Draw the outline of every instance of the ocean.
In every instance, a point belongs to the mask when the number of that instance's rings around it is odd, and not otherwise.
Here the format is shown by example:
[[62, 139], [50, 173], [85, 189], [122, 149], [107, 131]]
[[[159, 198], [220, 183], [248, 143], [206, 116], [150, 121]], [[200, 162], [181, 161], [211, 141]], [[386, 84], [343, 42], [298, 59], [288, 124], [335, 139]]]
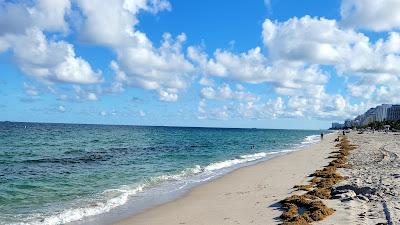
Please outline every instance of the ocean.
[[157, 204], [157, 198], [164, 199], [171, 195], [187, 190], [192, 187], [220, 176], [235, 169], [268, 159], [275, 156], [300, 149], [319, 141], [320, 131], [298, 130], [246, 129], [126, 126], [65, 124], [22, 123], [2, 122], [0, 126], [0, 225], [23, 224], [42, 224], [47, 225], [64, 224], [76, 221], [90, 221], [97, 216], [115, 212], [124, 207], [126, 212], [132, 209], [139, 211], [152, 204]]

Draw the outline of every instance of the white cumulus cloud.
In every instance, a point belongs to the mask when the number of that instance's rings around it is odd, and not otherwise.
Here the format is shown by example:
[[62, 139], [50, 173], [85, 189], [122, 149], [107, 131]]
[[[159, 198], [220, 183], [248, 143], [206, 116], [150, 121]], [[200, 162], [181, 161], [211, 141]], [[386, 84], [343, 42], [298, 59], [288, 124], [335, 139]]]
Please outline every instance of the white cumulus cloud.
[[[99, 0], [93, 1], [83, 0], [79, 0], [78, 4], [84, 17], [83, 25], [79, 31], [82, 39], [89, 43], [107, 46], [113, 50], [117, 55], [117, 59], [110, 64], [115, 73], [115, 80], [113, 86], [112, 91], [120, 91], [124, 89], [124, 86], [130, 86], [139, 87], [150, 90], [156, 90], [159, 94], [159, 99], [163, 101], [176, 101], [178, 97], [178, 92], [188, 87], [190, 83], [190, 76], [194, 69], [193, 65], [186, 59], [182, 46], [186, 38], [186, 34], [181, 34], [174, 38], [169, 33], [164, 34], [162, 43], [160, 47], [155, 47], [143, 32], [136, 30], [136, 26], [139, 22], [137, 16], [140, 11], [148, 11], [154, 13], [163, 10], [169, 10], [171, 6], [168, 1], [160, 0], [123, 0], [105, 1]], [[108, 29], [99, 29], [100, 27]]]
[[63, 41], [52, 40], [47, 38], [44, 32], [64, 32], [69, 29], [64, 17], [70, 9], [71, 5], [70, 1], [66, 0], [55, 1], [45, 0], [39, 0], [34, 2], [33, 6], [26, 5], [22, 3], [14, 3], [0, 2], [0, 51], [11, 50], [19, 67], [28, 75], [32, 76], [40, 80], [50, 82], [59, 82], [85, 84], [96, 83], [101, 80], [101, 73], [93, 71], [89, 63], [82, 58], [76, 55], [73, 45]]
[[367, 0], [342, 0], [341, 9], [341, 13], [342, 19], [341, 23], [345, 26], [356, 28], [359, 28], [376, 31], [389, 31], [393, 29], [400, 29], [400, 16], [398, 12], [400, 11], [400, 1], [396, 0], [373, 0], [375, 1]]

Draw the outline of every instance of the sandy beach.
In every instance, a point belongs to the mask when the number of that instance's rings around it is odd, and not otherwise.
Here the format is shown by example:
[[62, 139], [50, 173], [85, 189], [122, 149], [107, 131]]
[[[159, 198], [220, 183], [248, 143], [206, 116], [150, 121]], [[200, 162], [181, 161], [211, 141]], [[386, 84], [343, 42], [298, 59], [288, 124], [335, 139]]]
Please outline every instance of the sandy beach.
[[0, 0], [0, 225], [312, 225], [400, 225], [400, 0], [338, 0], [334, 1], [288, 0], [233, 1], [121, 0]]
[[[278, 218], [282, 213], [279, 208], [279, 201], [295, 194], [302, 194], [306, 192], [293, 190], [293, 186], [297, 184], [306, 184], [310, 179], [309, 175], [325, 166], [331, 161], [328, 157], [336, 149], [334, 140], [338, 135], [334, 134], [327, 137], [321, 142], [302, 150], [285, 155], [251, 166], [234, 171], [212, 182], [195, 188], [182, 198], [145, 211], [115, 224], [116, 225], [134, 225], [183, 224], [277, 224], [283, 222]], [[338, 168], [338, 173], [347, 178], [333, 187], [332, 195], [333, 199], [323, 200], [324, 204], [335, 210], [334, 214], [321, 221], [313, 223], [320, 225], [353, 224], [400, 224], [400, 201], [399, 197], [400, 177], [400, 162], [399, 158], [400, 150], [400, 137], [398, 133], [369, 133], [359, 134], [352, 132], [346, 136], [351, 143], [358, 147], [349, 155], [348, 161], [350, 168]]]
[[303, 150], [294, 152], [251, 166], [239, 169], [226, 175], [219, 179], [195, 188], [183, 197], [177, 200], [147, 210], [139, 214], [126, 219], [113, 225], [128, 225], [189, 224], [276, 224], [280, 223], [279, 217], [281, 213], [278, 207], [278, 202], [290, 195], [297, 192], [293, 188], [294, 185], [304, 183], [310, 179], [308, 175], [321, 168], [330, 161], [327, 157], [330, 152], [334, 150], [334, 139], [337, 135], [327, 135], [322, 142], [313, 145]]
[[334, 225], [335, 224], [389, 224], [400, 224], [400, 200], [399, 196], [400, 184], [400, 137], [399, 133], [369, 132], [362, 134], [354, 132], [347, 135], [351, 143], [359, 146], [349, 157], [349, 163], [352, 168], [340, 169], [340, 173], [348, 178], [336, 186], [337, 195], [338, 199], [325, 201], [328, 205], [337, 211], [327, 219], [314, 224]]

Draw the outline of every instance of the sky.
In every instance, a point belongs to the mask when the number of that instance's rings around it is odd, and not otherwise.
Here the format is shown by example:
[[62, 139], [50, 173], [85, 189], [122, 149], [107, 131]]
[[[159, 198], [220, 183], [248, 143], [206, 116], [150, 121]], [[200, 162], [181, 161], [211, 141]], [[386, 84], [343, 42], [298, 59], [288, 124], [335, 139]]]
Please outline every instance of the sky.
[[200, 1], [152, 0], [0, 0], [0, 120], [9, 121], [147, 125], [306, 129], [327, 129], [332, 122], [354, 117], [379, 104], [386, 103], [391, 104], [400, 103], [400, 16], [400, 0], [332, 0], [328, 1], [308, 0], [204, 0]]

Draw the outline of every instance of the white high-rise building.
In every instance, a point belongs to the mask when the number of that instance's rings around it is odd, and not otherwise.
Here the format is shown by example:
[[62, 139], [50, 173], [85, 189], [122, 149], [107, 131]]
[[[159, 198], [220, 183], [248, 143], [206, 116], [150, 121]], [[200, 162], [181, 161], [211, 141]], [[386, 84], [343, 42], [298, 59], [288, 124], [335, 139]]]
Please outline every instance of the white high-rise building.
[[381, 105], [376, 107], [375, 112], [375, 117], [376, 121], [383, 122], [381, 121], [387, 120], [387, 115], [388, 109], [392, 107], [392, 105], [388, 104], [383, 104]]
[[[374, 122], [382, 122], [386, 120], [389, 121], [396, 121], [400, 120], [400, 104], [394, 104], [396, 105], [388, 104], [383, 104], [373, 108], [371, 108], [365, 112], [365, 113], [358, 116], [353, 120], [349, 119], [345, 120], [344, 127], [351, 128], [349, 127], [356, 126], [366, 126]], [[337, 124], [332, 124], [332, 128], [333, 127], [337, 126]]]
[[363, 114], [363, 120], [361, 121], [361, 125], [364, 126], [368, 125], [368, 124], [376, 121], [376, 114], [375, 112], [376, 108], [370, 108], [367, 112]]
[[400, 105], [394, 105], [389, 109], [388, 110], [388, 117], [387, 119], [391, 121], [395, 121], [400, 120]]

